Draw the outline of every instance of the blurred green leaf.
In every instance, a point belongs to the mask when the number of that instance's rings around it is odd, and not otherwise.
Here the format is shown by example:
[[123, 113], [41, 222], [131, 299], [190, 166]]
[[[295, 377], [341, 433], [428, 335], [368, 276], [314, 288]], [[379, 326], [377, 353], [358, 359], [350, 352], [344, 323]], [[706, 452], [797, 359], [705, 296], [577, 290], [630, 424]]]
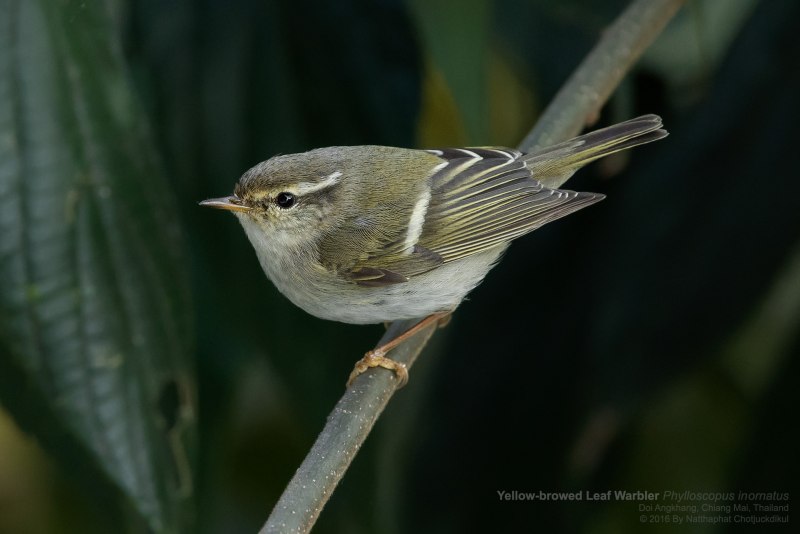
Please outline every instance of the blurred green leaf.
[[118, 487], [123, 499], [111, 498], [123, 510], [134, 509], [152, 531], [178, 531], [185, 524], [191, 488], [189, 450], [193, 434], [192, 371], [188, 361], [190, 327], [181, 234], [145, 123], [131, 94], [113, 23], [104, 3], [55, 1], [23, 2], [4, 0], [0, 8], [0, 241], [0, 398], [23, 428], [38, 435], [54, 457], [69, 470], [80, 473], [85, 488], [100, 502], [109, 500], [108, 489]]
[[684, 105], [702, 97], [713, 74], [719, 67], [735, 38], [751, 15], [757, 4], [757, 0], [730, 0], [724, 3], [706, 0], [696, 0], [688, 4], [688, 9], [680, 11], [665, 31], [642, 58], [642, 67], [657, 73], [663, 79], [670, 89], [670, 95], [676, 98]]
[[[426, 1], [412, 0], [409, 6], [415, 18], [424, 43], [432, 60], [433, 68], [440, 71], [461, 113], [466, 129], [469, 144], [485, 144], [493, 142], [489, 139], [489, 117], [488, 76], [490, 31], [492, 22], [490, 1], [484, 0], [473, 0], [458, 2], [443, 0]], [[452, 23], [457, 18], [458, 24]]]

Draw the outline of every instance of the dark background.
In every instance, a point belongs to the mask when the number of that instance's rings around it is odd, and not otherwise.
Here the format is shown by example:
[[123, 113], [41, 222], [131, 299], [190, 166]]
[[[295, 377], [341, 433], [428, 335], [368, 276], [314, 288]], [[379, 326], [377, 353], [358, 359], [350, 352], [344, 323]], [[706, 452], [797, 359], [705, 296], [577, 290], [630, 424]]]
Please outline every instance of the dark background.
[[[670, 137], [579, 172], [566, 187], [605, 193], [607, 200], [520, 239], [423, 354], [322, 514], [315, 532], [591, 532], [690, 531], [663, 525], [642, 527], [635, 504], [502, 502], [497, 491], [675, 490], [710, 491], [793, 491], [798, 479], [798, 320], [800, 316], [800, 185], [796, 164], [800, 42], [797, 38], [800, 3], [774, 0], [769, 2], [691, 2], [624, 82], [602, 114], [597, 127], [645, 113], [661, 114]], [[267, 157], [329, 145], [378, 144], [402, 146], [515, 145], [625, 2], [356, 0], [137, 1], [108, 3], [134, 93], [140, 101], [181, 223], [191, 301], [194, 364], [197, 372], [196, 529], [201, 532], [254, 532], [264, 520], [338, 399], [353, 362], [379, 339], [383, 326], [353, 326], [317, 320], [292, 306], [264, 277], [245, 234], [231, 216], [198, 208], [198, 200], [228, 194], [242, 171]], [[32, 532], [88, 529], [94, 520], [88, 501], [71, 477], [19, 439], [5, 422], [0, 447], [28, 459], [19, 476], [35, 481], [29, 493], [2, 478], [15, 470], [0, 463], [0, 506], [13, 513], [0, 528]], [[706, 526], [691, 532], [748, 530], [744, 528]]]

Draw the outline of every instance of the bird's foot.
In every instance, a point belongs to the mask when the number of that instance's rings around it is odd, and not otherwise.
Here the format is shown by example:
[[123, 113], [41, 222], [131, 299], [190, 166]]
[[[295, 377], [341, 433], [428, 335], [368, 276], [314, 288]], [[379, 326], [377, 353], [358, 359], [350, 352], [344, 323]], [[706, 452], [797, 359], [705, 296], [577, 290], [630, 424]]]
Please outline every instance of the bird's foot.
[[398, 381], [397, 388], [403, 387], [408, 381], [408, 371], [406, 365], [386, 357], [384, 351], [380, 348], [370, 351], [360, 360], [355, 365], [347, 381], [347, 387], [350, 387], [353, 381], [360, 375], [371, 368], [380, 367], [393, 371]]

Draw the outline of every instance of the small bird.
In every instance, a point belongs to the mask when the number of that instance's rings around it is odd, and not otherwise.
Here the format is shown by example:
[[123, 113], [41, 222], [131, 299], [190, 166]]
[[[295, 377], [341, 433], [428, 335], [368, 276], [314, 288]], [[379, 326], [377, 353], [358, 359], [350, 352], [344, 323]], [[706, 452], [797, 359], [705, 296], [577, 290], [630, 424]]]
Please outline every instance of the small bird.
[[402, 385], [408, 377], [405, 366], [386, 357], [388, 350], [432, 321], [441, 321], [478, 285], [513, 240], [544, 225], [603, 199], [603, 195], [544, 187], [542, 181], [565, 180], [579, 168], [604, 156], [666, 137], [660, 116], [646, 115], [525, 154], [510, 148], [455, 148], [420, 150], [380, 146], [346, 146], [322, 148], [298, 154], [280, 155], [257, 164], [242, 175], [231, 196], [206, 200], [200, 205], [232, 211], [240, 221], [269, 280], [295, 304], [316, 317], [348, 323], [365, 324], [426, 317], [412, 329], [369, 353], [357, 363], [350, 380], [368, 368], [378, 366], [393, 370]]

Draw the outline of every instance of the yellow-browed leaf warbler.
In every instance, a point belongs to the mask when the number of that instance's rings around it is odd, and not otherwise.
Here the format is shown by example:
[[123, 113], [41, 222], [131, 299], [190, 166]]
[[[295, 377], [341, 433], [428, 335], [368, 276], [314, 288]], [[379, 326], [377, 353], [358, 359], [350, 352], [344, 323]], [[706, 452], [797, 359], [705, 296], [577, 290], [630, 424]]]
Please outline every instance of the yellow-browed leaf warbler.
[[[201, 205], [229, 210], [238, 217], [268, 277], [292, 302], [316, 317], [350, 323], [365, 324], [424, 317], [434, 321], [453, 311], [489, 271], [512, 240], [604, 198], [600, 194], [545, 188], [542, 179], [567, 178], [585, 164], [613, 153], [666, 137], [659, 116], [646, 115], [525, 154], [510, 148], [454, 148], [435, 150], [419, 150], [379, 146], [355, 146], [322, 148], [303, 153], [276, 156], [251, 168], [239, 179], [232, 196], [202, 201]], [[357, 366], [355, 374], [375, 365], [394, 369], [403, 382], [406, 369], [384, 356], [405, 335], [369, 353]]]

